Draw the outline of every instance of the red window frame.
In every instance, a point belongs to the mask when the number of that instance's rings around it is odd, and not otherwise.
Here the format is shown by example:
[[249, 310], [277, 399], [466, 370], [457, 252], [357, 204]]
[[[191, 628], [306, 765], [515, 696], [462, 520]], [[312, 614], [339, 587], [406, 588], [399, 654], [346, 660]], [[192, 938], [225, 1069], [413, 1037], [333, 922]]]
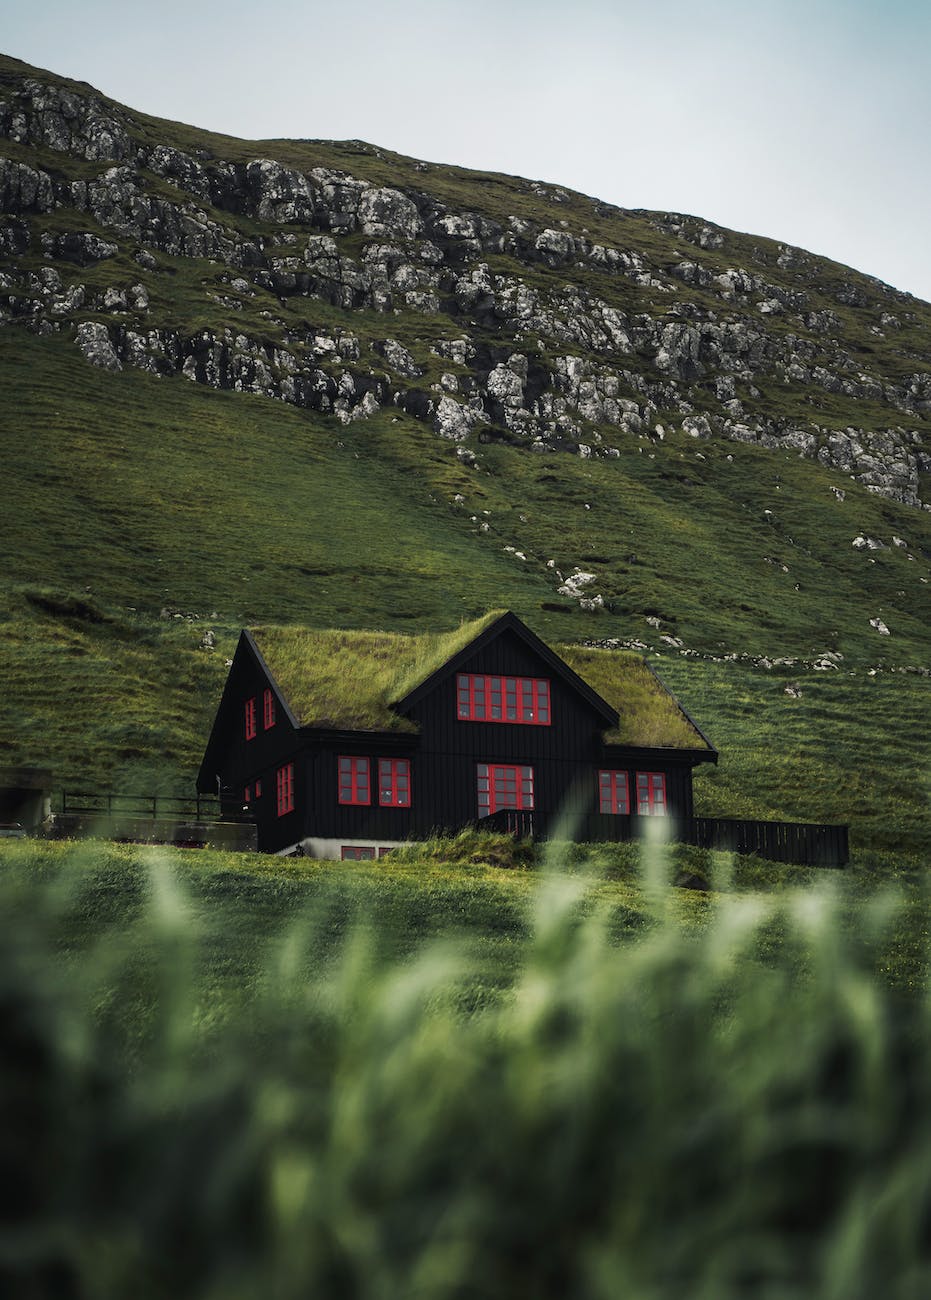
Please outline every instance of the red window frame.
[[371, 804], [370, 770], [371, 766], [369, 757], [338, 756], [338, 802], [342, 805], [366, 806]]
[[601, 814], [626, 815], [630, 814], [630, 784], [628, 772], [619, 770], [598, 770], [599, 810]]
[[372, 861], [376, 860], [376, 848], [372, 846], [341, 845], [341, 860], [364, 861]]
[[265, 731], [275, 726], [276, 720], [276, 711], [275, 698], [271, 689], [266, 688], [263, 693], [263, 724]]
[[411, 788], [410, 761], [405, 759], [378, 758], [378, 793], [379, 805], [385, 807], [411, 807]]
[[244, 706], [245, 740], [253, 740], [257, 736], [256, 713], [256, 697], [251, 697], [245, 701]]
[[481, 764], [477, 765], [477, 792], [479, 817], [487, 816], [501, 809], [534, 810], [534, 775], [532, 766], [507, 764]]
[[664, 773], [646, 772], [636, 772], [637, 811], [639, 815], [665, 815], [667, 811], [666, 786], [666, 778]]
[[278, 769], [276, 775], [277, 797], [277, 815], [280, 817], [294, 811], [294, 766], [293, 762], [285, 765]]
[[509, 675], [457, 674], [457, 716], [458, 720], [551, 726], [550, 680]]

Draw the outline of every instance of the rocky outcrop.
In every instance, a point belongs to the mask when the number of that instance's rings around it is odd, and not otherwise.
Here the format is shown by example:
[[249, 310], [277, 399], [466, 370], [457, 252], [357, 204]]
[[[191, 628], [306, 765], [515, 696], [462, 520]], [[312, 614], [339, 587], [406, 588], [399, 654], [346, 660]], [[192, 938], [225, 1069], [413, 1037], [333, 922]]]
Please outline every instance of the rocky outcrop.
[[0, 135], [22, 144], [43, 147], [93, 161], [126, 159], [135, 152], [128, 131], [96, 96], [75, 93], [61, 86], [43, 84], [35, 79], [26, 79], [18, 92], [0, 104]]
[[[75, 341], [90, 363], [109, 369], [120, 369], [123, 364], [155, 374], [183, 374], [188, 380], [217, 388], [261, 395], [347, 419], [371, 415], [390, 394], [385, 377], [357, 375], [341, 364], [343, 357], [358, 358], [357, 340], [319, 336], [292, 350], [280, 348], [228, 329], [217, 333], [206, 329], [189, 338], [171, 330], [134, 328], [87, 322], [79, 327]], [[328, 367], [316, 363], [323, 359]]]
[[81, 352], [90, 363], [103, 369], [114, 371], [122, 369], [122, 364], [112, 343], [106, 326], [101, 323], [86, 321], [79, 325], [76, 332], [76, 343]]
[[54, 186], [51, 177], [45, 172], [5, 158], [0, 158], [0, 212], [9, 213], [49, 212], [55, 208]]
[[[811, 255], [782, 245], [764, 250], [694, 218], [625, 212], [586, 200], [592, 221], [614, 223], [590, 234], [564, 190], [526, 183], [531, 208], [502, 217], [453, 206], [425, 188], [429, 174], [420, 168], [416, 186], [376, 182], [333, 167], [295, 168], [269, 156], [235, 161], [145, 138], [130, 114], [95, 94], [26, 78], [0, 99], [0, 135], [13, 143], [0, 168], [0, 323], [21, 323], [39, 333], [67, 330], [90, 363], [110, 369], [129, 366], [270, 397], [353, 420], [391, 403], [428, 422], [439, 436], [463, 444], [471, 438], [505, 437], [530, 449], [613, 457], [627, 440], [658, 440], [671, 430], [688, 439], [738, 441], [806, 457], [850, 475], [870, 490], [919, 507], [924, 475], [930, 472], [931, 373], [918, 338], [931, 339], [931, 314], [899, 292], [853, 273], [843, 285]], [[182, 297], [190, 326], [161, 318], [180, 261], [195, 267], [213, 326]], [[47, 263], [40, 272], [19, 270], [18, 258], [39, 248]], [[29, 148], [55, 151], [61, 167], [33, 161]], [[653, 233], [640, 249], [630, 235], [646, 225]], [[101, 289], [101, 267], [114, 268]]]
[[88, 213], [99, 225], [113, 231], [119, 238], [159, 250], [171, 256], [214, 260], [240, 267], [254, 266], [262, 261], [261, 245], [218, 222], [194, 202], [176, 203], [146, 193], [142, 174], [131, 166], [109, 168], [93, 181], [74, 181], [70, 187], [70, 205], [78, 212]]
[[106, 240], [91, 232], [69, 231], [58, 235], [50, 233], [43, 234], [41, 241], [43, 249], [47, 255], [58, 260], [75, 263], [80, 266], [87, 266], [104, 259], [115, 257], [120, 251], [117, 243]]

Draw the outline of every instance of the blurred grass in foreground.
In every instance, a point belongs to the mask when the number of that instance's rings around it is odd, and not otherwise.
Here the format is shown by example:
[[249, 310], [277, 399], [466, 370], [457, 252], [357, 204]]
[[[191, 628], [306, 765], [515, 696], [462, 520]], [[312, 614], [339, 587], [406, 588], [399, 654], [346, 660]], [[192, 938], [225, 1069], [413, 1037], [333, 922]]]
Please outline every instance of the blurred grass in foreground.
[[539, 877], [531, 873], [458, 868], [461, 890], [432, 877], [438, 912], [408, 924], [404, 864], [366, 872], [266, 867], [207, 866], [208, 857], [107, 847], [13, 846], [3, 852], [0, 999], [5, 1224], [0, 1232], [0, 1281], [13, 1296], [117, 1298], [464, 1297], [680, 1298], [923, 1298], [931, 1293], [931, 1008], [926, 989], [895, 990], [881, 973], [902, 926], [926, 937], [927, 903], [890, 890], [858, 900], [855, 924], [838, 878], [768, 894], [725, 892], [702, 896], [700, 910], [667, 884], [671, 865], [661, 849], [641, 855], [637, 880], [606, 882], [559, 860]]

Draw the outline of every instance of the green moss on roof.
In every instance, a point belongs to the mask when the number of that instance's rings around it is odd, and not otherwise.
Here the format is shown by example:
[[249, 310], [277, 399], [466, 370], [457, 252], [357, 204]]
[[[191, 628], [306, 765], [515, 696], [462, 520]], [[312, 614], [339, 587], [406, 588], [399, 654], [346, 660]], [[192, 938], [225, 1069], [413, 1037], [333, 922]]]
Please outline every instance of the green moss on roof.
[[619, 726], [604, 735], [605, 742], [649, 747], [668, 748], [709, 749], [709, 745], [690, 721], [673, 696], [649, 669], [642, 657], [632, 652], [598, 649], [574, 645], [556, 645], [553, 650], [608, 703], [616, 710], [619, 716]]
[[415, 732], [417, 727], [390, 707], [484, 631], [503, 611], [497, 610], [448, 632], [413, 635], [382, 632], [322, 630], [291, 626], [264, 626], [250, 629], [257, 646], [301, 725], [368, 730]]
[[[447, 633], [411, 635], [383, 632], [321, 630], [295, 626], [263, 626], [250, 629], [258, 648], [301, 725], [351, 729], [414, 732], [417, 727], [391, 707], [483, 632], [504, 611], [496, 611]], [[620, 726], [606, 735], [608, 742], [645, 746], [706, 749], [706, 743], [637, 654], [566, 645], [553, 647], [556, 653], [608, 703], [618, 711]]]

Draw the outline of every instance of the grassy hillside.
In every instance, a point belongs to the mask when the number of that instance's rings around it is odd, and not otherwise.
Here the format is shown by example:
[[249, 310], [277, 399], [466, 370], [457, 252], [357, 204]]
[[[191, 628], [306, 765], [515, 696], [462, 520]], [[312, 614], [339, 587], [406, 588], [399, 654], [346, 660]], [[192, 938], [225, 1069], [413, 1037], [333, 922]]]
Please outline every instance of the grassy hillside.
[[[132, 372], [115, 377], [91, 370], [70, 345], [5, 331], [0, 332], [0, 362], [9, 399], [1, 416], [9, 503], [0, 525], [7, 581], [90, 591], [102, 598], [156, 617], [162, 607], [253, 622], [280, 618], [359, 626], [385, 618], [394, 626], [450, 626], [495, 606], [495, 595], [509, 582], [525, 607], [549, 594], [539, 573], [525, 575], [499, 548], [488, 548], [479, 564], [468, 523], [435, 496], [439, 478], [458, 472], [433, 438], [420, 476], [412, 476], [404, 460], [379, 451], [379, 434], [367, 424], [361, 432], [263, 400]], [[427, 450], [425, 437], [407, 453]]]
[[[732, 664], [693, 664], [665, 657], [654, 665], [695, 716], [707, 720], [721, 756], [718, 767], [696, 769], [695, 795], [698, 811], [712, 816], [849, 822], [855, 863], [867, 871], [883, 873], [895, 861], [924, 868], [931, 859], [931, 766], [925, 720], [931, 712], [931, 683], [927, 678], [894, 674], [870, 675], [811, 670], [805, 673]], [[785, 694], [789, 684], [801, 693], [798, 697]]]
[[[837, 475], [746, 447], [698, 461], [690, 447], [665, 446], [616, 461], [552, 463], [513, 449], [495, 449], [490, 472], [470, 478], [449, 449], [406, 418], [345, 428], [274, 403], [131, 372], [113, 376], [90, 369], [64, 342], [1, 331], [0, 353], [11, 399], [1, 411], [9, 508], [0, 517], [4, 565], [0, 628], [0, 665], [7, 688], [0, 702], [0, 762], [50, 765], [60, 785], [189, 791], [240, 625], [259, 620], [326, 626], [443, 629], [505, 602], [548, 639], [639, 637], [664, 653], [656, 665], [723, 754], [721, 767], [698, 778], [698, 808], [710, 814], [852, 821], [855, 846], [926, 851], [929, 841], [928, 758], [924, 724], [931, 703], [928, 679], [884, 670], [924, 662], [927, 644], [927, 560], [909, 560], [926, 517], [851, 487], [841, 503], [828, 490]], [[610, 610], [588, 615], [553, 591], [547, 558], [577, 557], [587, 570], [618, 574]], [[831, 649], [845, 657], [824, 673], [799, 664], [767, 670], [742, 662], [714, 662], [729, 653], [816, 657]], [[910, 547], [864, 554], [849, 543], [858, 534], [908, 536]], [[706, 658], [682, 656], [659, 640], [675, 635]], [[868, 623], [884, 617], [893, 635], [881, 638]], [[207, 628], [217, 634], [215, 649], [200, 648]], [[788, 683], [801, 685], [801, 699], [785, 696]], [[481, 533], [471, 514], [491, 525]]]
[[[5, 302], [19, 305], [53, 267], [65, 294], [82, 283], [86, 305], [55, 307], [50, 319], [10, 318], [0, 330], [2, 493], [0, 516], [0, 763], [39, 763], [70, 787], [189, 790], [239, 627], [250, 623], [445, 633], [493, 608], [510, 607], [550, 642], [642, 642], [723, 756], [721, 766], [698, 779], [701, 812], [852, 821], [855, 846], [922, 853], [928, 845], [928, 679], [897, 670], [927, 667], [931, 603], [931, 515], [878, 494], [816, 460], [723, 438], [693, 439], [681, 427], [682, 406], [655, 410], [640, 435], [607, 430], [619, 454], [587, 457], [530, 445], [501, 424], [476, 427], [460, 448], [394, 404], [345, 423], [315, 410], [128, 367], [117, 373], [90, 366], [74, 345], [76, 321], [177, 331], [186, 338], [230, 328], [277, 347], [288, 333], [354, 335], [360, 346], [358, 373], [374, 375], [386, 332], [411, 352], [426, 396], [444, 373], [466, 383], [520, 346], [536, 367], [571, 345], [507, 332], [491, 315], [443, 304], [442, 312], [337, 308], [318, 294], [272, 290], [261, 277], [236, 291], [225, 263], [158, 251], [153, 270], [130, 240], [64, 204], [21, 219], [31, 241], [10, 263]], [[297, 169], [334, 165], [372, 183], [399, 187], [493, 221], [554, 225], [636, 254], [663, 284], [483, 251], [477, 257], [543, 295], [596, 294], [636, 322], [652, 311], [672, 320], [749, 314], [776, 339], [813, 336], [801, 316], [724, 306], [707, 288], [667, 276], [686, 256], [711, 274], [742, 264], [831, 317], [832, 340], [892, 384], [926, 363], [928, 305], [897, 298], [898, 325], [880, 324], [889, 293], [865, 276], [752, 237], [704, 229], [691, 218], [619, 210], [523, 180], [418, 164], [357, 142], [240, 142], [108, 105], [139, 148], [161, 145], [236, 165], [266, 155]], [[868, 431], [905, 418], [875, 403], [759, 375], [738, 387], [744, 407], [841, 428], [852, 420]], [[229, 204], [206, 215], [244, 239], [264, 239], [268, 256], [288, 256], [312, 233], [300, 221], [276, 225]], [[13, 163], [45, 169], [59, 186], [95, 178], [104, 166], [77, 154], [7, 139], [3, 149]], [[47, 252], [51, 241], [76, 225], [118, 244], [114, 256], [80, 267]], [[145, 318], [103, 309], [100, 294], [133, 281], [143, 284], [151, 303]], [[191, 199], [169, 176], [140, 169], [145, 195], [178, 205]], [[615, 362], [654, 382], [657, 363], [641, 345]], [[477, 350], [473, 369], [440, 352], [465, 331]], [[338, 235], [341, 257], [361, 263], [367, 244], [358, 230]], [[0, 79], [12, 95], [23, 82], [24, 65], [0, 58]], [[577, 573], [590, 575], [574, 591], [603, 602], [589, 613], [562, 586]], [[686, 395], [702, 411], [715, 382], [708, 373]], [[337, 376], [339, 359], [318, 363]], [[829, 653], [835, 668], [813, 669]]]
[[[319, 626], [441, 629], [507, 604], [548, 638], [651, 636], [648, 614], [694, 650], [808, 657], [836, 649], [857, 663], [923, 663], [931, 611], [931, 519], [849, 484], [843, 503], [829, 491], [843, 479], [808, 462], [738, 445], [697, 450], [690, 439], [600, 462], [530, 455], [516, 448], [488, 447], [482, 472], [464, 468], [451, 448], [404, 414], [384, 414], [347, 426], [273, 402], [131, 371], [116, 375], [93, 370], [64, 339], [41, 339], [0, 330], [0, 364], [7, 396], [0, 418], [8, 508], [0, 519], [5, 582], [84, 591], [150, 616], [165, 606], [237, 622], [306, 622]], [[558, 591], [550, 560], [567, 576], [576, 568], [594, 573], [608, 610], [588, 617]], [[884, 551], [858, 551], [851, 543], [863, 534], [884, 540]], [[880, 616], [893, 634], [885, 639], [869, 625]]]

